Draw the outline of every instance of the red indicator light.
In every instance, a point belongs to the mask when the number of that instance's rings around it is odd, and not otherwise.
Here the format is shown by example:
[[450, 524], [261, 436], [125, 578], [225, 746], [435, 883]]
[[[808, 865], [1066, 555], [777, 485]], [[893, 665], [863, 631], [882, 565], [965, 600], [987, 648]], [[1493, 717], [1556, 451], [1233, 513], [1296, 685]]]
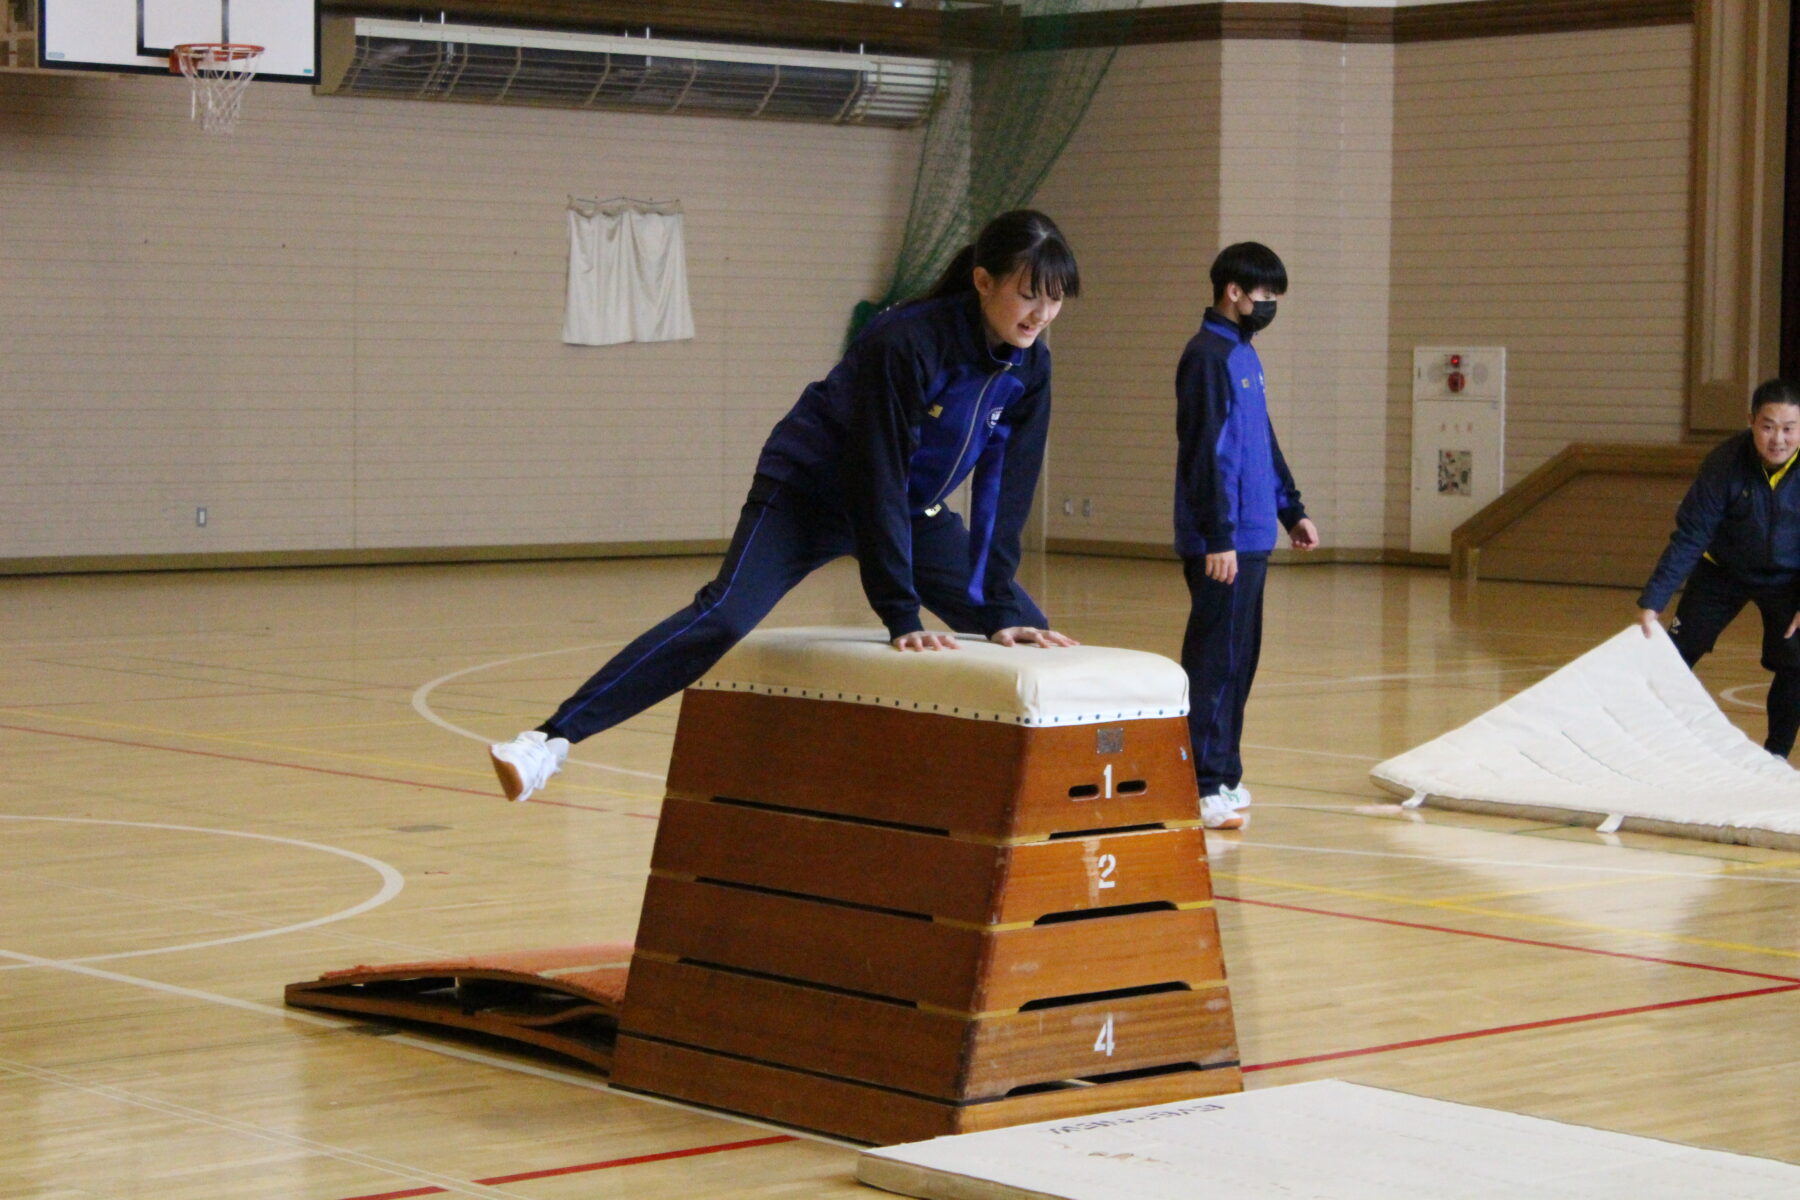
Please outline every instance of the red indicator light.
[[1462, 356], [1459, 354], [1453, 354], [1449, 356], [1449, 365], [1453, 368], [1459, 368], [1462, 364]]

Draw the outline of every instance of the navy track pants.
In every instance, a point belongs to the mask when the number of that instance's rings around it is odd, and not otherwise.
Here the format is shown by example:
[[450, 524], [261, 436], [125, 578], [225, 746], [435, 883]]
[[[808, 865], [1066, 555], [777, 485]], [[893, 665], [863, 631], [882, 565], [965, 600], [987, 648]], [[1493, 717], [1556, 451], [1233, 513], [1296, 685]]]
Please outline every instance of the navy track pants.
[[1768, 725], [1765, 749], [1779, 757], [1788, 758], [1800, 728], [1800, 640], [1782, 637], [1800, 602], [1794, 582], [1762, 587], [1748, 585], [1704, 558], [1690, 575], [1678, 605], [1671, 636], [1684, 661], [1690, 668], [1712, 649], [1720, 633], [1750, 603], [1755, 602], [1763, 622], [1761, 665], [1774, 674], [1766, 700]]
[[1268, 556], [1238, 553], [1238, 575], [1229, 586], [1206, 577], [1204, 556], [1184, 557], [1184, 571], [1191, 597], [1191, 608], [1180, 659], [1189, 679], [1189, 729], [1199, 794], [1205, 796], [1239, 784], [1243, 775], [1240, 741], [1246, 703], [1258, 665]]
[[[543, 729], [576, 742], [621, 723], [693, 683], [764, 619], [788, 591], [825, 563], [854, 553], [854, 534], [842, 506], [827, 502], [760, 475], [753, 484], [718, 576], [697, 592], [692, 602], [628, 644], [559, 707]], [[913, 582], [923, 606], [956, 632], [979, 633], [976, 608], [969, 598], [969, 535], [960, 517], [945, 507], [934, 516], [915, 518], [912, 524]], [[1015, 582], [1024, 624], [1045, 627], [1048, 620]]]

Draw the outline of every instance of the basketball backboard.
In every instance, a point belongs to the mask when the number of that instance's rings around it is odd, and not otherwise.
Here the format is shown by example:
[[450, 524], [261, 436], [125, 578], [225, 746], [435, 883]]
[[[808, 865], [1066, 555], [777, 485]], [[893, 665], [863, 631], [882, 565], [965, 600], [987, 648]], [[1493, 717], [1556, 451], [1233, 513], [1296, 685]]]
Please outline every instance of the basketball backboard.
[[251, 42], [265, 47], [257, 72], [257, 79], [314, 84], [317, 76], [317, 6], [305, 0], [38, 0], [39, 65], [43, 68], [116, 72], [168, 73], [171, 48], [180, 43]]

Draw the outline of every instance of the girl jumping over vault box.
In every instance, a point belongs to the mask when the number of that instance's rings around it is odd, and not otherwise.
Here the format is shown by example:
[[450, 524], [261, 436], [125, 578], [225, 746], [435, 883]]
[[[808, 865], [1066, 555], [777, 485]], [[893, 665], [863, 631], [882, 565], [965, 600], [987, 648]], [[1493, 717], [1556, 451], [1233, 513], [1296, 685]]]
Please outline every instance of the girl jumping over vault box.
[[[538, 727], [490, 748], [491, 761], [509, 800], [525, 800], [559, 770], [571, 744], [622, 722], [696, 681], [812, 571], [841, 556], [855, 555], [868, 601], [900, 651], [956, 649], [955, 637], [922, 630], [922, 606], [958, 632], [978, 633], [1001, 645], [1069, 646], [1075, 641], [1046, 627], [1049, 621], [1015, 579], [1021, 536], [1040, 471], [1050, 413], [1050, 355], [1040, 336], [1081, 284], [1074, 255], [1053, 221], [1037, 211], [1018, 210], [995, 218], [952, 263], [928, 296], [876, 316], [825, 379], [810, 385], [768, 438], [721, 570], [687, 605], [625, 647]], [[974, 477], [968, 526], [943, 501], [971, 472]]]

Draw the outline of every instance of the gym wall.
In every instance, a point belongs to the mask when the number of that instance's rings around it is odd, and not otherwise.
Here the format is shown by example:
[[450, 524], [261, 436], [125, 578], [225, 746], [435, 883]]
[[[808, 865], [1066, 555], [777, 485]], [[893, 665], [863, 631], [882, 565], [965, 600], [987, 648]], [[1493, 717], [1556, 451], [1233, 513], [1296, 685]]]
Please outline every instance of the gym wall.
[[[1678, 442], [1683, 439], [1689, 238], [1693, 28], [1687, 25], [1400, 46], [1396, 55], [1393, 254], [1387, 545], [1407, 545], [1412, 346], [1460, 342], [1508, 347], [1506, 479], [1515, 483], [1571, 442]], [[1672, 508], [1655, 524], [1664, 536]]]
[[[235, 135], [208, 138], [190, 124], [181, 80], [0, 76], [0, 570], [182, 562], [217, 553], [280, 561], [497, 547], [708, 548], [726, 537], [767, 427], [835, 357], [849, 303], [879, 291], [898, 242], [916, 164], [917, 132], [315, 97], [302, 87], [255, 87]], [[1649, 22], [1606, 29], [1416, 42], [1232, 38], [1126, 46], [1035, 203], [1062, 221], [1081, 255], [1087, 289], [1053, 330], [1059, 382], [1046, 492], [1051, 547], [1166, 554], [1173, 481], [1173, 367], [1209, 298], [1205, 267], [1224, 242], [1257, 237], [1284, 254], [1295, 285], [1261, 342], [1282, 445], [1332, 548], [1372, 555], [1407, 546], [1410, 346], [1445, 341], [1495, 342], [1510, 348], [1508, 478], [1518, 479], [1566, 442], [1680, 438], [1693, 26]], [[697, 340], [604, 349], [563, 347], [559, 341], [568, 191], [684, 201]]]
[[1058, 416], [1051, 449], [1048, 536], [1067, 548], [1167, 547], [1171, 539], [1175, 364], [1212, 298], [1207, 268], [1220, 247], [1236, 240], [1262, 240], [1284, 257], [1293, 283], [1276, 323], [1258, 339], [1281, 445], [1315, 515], [1337, 545], [1379, 546], [1383, 532], [1393, 47], [1297, 41], [1221, 41], [1124, 48], [1081, 128], [1039, 195], [1039, 205], [1064, 220], [1096, 290], [1068, 307], [1055, 330]]
[[[897, 249], [917, 159], [917, 131], [313, 96], [304, 86], [254, 86], [235, 134], [209, 137], [188, 121], [187, 83], [178, 79], [0, 75], [0, 558], [15, 571], [221, 553], [306, 562], [305, 552], [378, 554], [385, 548], [516, 547], [586, 543], [711, 547], [729, 534], [763, 436], [803, 387], [833, 362], [852, 303], [880, 291]], [[567, 193], [683, 201], [696, 340], [604, 348], [561, 345]]]
[[1204, 273], [1218, 247], [1242, 238], [1265, 241], [1285, 257], [1293, 284], [1277, 322], [1259, 339], [1282, 447], [1331, 548], [1374, 555], [1408, 546], [1411, 346], [1458, 341], [1509, 347], [1507, 478], [1518, 480], [1569, 441], [1679, 441], [1682, 429], [1693, 26], [1656, 24], [1586, 31], [1404, 43], [1231, 39], [1125, 47], [1037, 202], [1068, 226], [1096, 290], [1071, 306], [1056, 328], [1058, 425], [1051, 449], [1048, 532], [1052, 547], [1166, 554], [1170, 539], [1174, 364], [1211, 297]]

